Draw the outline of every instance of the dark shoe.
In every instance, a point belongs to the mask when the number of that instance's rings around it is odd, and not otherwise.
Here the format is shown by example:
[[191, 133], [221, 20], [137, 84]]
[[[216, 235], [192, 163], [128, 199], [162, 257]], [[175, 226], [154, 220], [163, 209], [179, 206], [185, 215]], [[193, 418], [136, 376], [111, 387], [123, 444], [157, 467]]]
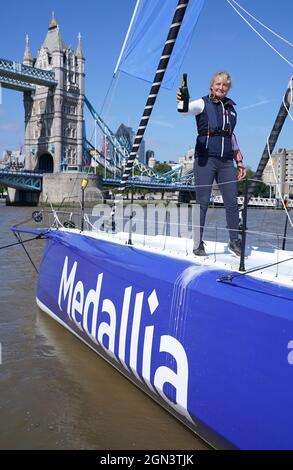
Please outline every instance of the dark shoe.
[[204, 243], [205, 242], [201, 241], [198, 247], [199, 248], [194, 249], [193, 252], [195, 256], [207, 256], [206, 251], [205, 253]]
[[240, 257], [241, 255], [241, 240], [237, 239], [237, 240], [230, 241], [229, 246], [228, 244], [228, 249], [232, 254], [238, 256], [236, 257]]

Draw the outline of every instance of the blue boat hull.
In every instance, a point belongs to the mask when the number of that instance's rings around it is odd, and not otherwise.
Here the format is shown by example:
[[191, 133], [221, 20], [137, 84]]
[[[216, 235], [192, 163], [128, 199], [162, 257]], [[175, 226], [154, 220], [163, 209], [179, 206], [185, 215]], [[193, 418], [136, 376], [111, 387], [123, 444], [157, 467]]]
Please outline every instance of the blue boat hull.
[[219, 277], [227, 275], [227, 271], [205, 268], [194, 263], [173, 258], [65, 231], [53, 231], [46, 234], [49, 238], [41, 264], [37, 292], [37, 300], [40, 307], [69, 329], [192, 429], [217, 448], [266, 449], [293, 449], [293, 436], [291, 430], [293, 419], [292, 395], [293, 385], [293, 289], [276, 284], [266, 283], [248, 276], [239, 277], [232, 282], [218, 282]]

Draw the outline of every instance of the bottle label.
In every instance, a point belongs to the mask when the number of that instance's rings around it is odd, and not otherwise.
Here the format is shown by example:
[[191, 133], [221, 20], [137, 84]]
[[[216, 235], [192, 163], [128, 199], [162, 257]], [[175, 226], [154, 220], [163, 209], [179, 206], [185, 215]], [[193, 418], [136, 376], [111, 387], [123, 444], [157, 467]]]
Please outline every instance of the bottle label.
[[177, 107], [178, 110], [183, 110], [184, 106], [184, 102], [183, 101], [179, 101]]

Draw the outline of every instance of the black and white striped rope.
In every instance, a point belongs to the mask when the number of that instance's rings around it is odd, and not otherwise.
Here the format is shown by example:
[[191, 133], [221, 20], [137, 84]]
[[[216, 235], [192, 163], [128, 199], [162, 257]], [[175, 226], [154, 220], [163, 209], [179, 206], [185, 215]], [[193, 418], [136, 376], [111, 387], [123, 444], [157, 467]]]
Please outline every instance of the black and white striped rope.
[[124, 190], [131, 171], [147, 126], [162, 82], [180, 29], [188, 4], [189, 0], [179, 0], [169, 31], [153, 82], [144, 110], [132, 147], [131, 151], [125, 166], [117, 196], [121, 196]]

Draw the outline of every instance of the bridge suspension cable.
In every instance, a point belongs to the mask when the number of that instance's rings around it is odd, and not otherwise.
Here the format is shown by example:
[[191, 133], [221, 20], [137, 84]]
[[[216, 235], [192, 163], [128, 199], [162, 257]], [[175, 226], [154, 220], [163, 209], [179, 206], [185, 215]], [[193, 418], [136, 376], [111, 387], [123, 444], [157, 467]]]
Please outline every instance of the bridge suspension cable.
[[[125, 167], [125, 165], [128, 160], [130, 156], [130, 149], [128, 144], [117, 137], [97, 112], [87, 98], [85, 96], [85, 103], [90, 113], [106, 138], [112, 145], [114, 149], [120, 156]], [[178, 173], [178, 169], [170, 171], [166, 174], [161, 174], [157, 172], [151, 168], [145, 165], [137, 159], [135, 160], [134, 167], [139, 170], [140, 174], [148, 176], [152, 178], [158, 179], [163, 178], [171, 180], [174, 175]], [[87, 145], [89, 145], [93, 151], [94, 147], [90, 142], [86, 141]], [[118, 170], [122, 170], [120, 166], [117, 168], [117, 161], [111, 160], [114, 161], [114, 164]], [[104, 156], [105, 160], [107, 158]]]

